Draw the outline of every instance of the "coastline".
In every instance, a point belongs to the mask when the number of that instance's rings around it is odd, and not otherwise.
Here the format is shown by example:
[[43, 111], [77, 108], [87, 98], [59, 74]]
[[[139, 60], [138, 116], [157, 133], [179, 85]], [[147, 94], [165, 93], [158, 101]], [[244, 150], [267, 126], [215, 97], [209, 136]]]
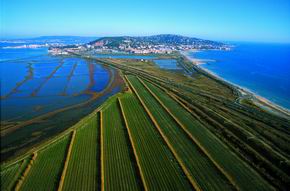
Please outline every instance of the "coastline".
[[[272, 112], [277, 114], [281, 114], [286, 117], [290, 119], [290, 110], [286, 108], [271, 101], [255, 92], [247, 88], [240, 85], [234, 83], [221, 77], [217, 74], [201, 66], [203, 64], [205, 64], [209, 61], [206, 59], [198, 59], [192, 58], [186, 54], [188, 51], [186, 52], [179, 52], [190, 61], [200, 70], [208, 74], [234, 88], [240, 94], [238, 99], [242, 99], [246, 96], [248, 96], [254, 103], [254, 104], [263, 109], [265, 109]], [[189, 50], [192, 52], [196, 52], [200, 50], [198, 50]], [[209, 60], [213, 62], [215, 61], [213, 60]]]
[[209, 62], [215, 62], [215, 60], [209, 59], [202, 59], [192, 58], [190, 57], [185, 53], [190, 52], [200, 52], [201, 50], [192, 49], [188, 51], [181, 51], [179, 52], [189, 60], [191, 61], [196, 65], [200, 65], [205, 64]]

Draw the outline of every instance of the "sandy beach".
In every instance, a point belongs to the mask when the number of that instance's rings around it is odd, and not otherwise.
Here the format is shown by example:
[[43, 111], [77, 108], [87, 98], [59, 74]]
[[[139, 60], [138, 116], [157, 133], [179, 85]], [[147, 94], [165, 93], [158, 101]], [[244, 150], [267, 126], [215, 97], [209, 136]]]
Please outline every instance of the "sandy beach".
[[[205, 63], [211, 62], [215, 62], [215, 60], [207, 59], [202, 59], [192, 58], [189, 56], [187, 54], [188, 50], [187, 52], [185, 51], [183, 51], [179, 52], [189, 60], [191, 61], [196, 65], [207, 64]], [[193, 49], [191, 50], [189, 51], [191, 52], [200, 52], [200, 50]]]
[[[201, 66], [202, 64], [206, 64], [208, 62], [215, 62], [215, 60], [202, 59], [198, 59], [192, 58], [188, 56], [187, 52], [180, 52], [180, 53], [193, 63], [198, 69], [203, 71], [207, 73], [217, 79], [224, 82], [232, 87], [234, 87], [240, 94], [240, 99], [241, 99], [246, 96], [249, 96], [256, 105], [262, 108], [273, 112], [277, 114], [283, 114], [285, 117], [290, 118], [290, 110], [272, 102], [269, 100], [250, 90], [249, 89], [236, 84], [229, 81], [221, 77], [215, 73]], [[189, 50], [192, 52], [197, 52], [200, 50]]]

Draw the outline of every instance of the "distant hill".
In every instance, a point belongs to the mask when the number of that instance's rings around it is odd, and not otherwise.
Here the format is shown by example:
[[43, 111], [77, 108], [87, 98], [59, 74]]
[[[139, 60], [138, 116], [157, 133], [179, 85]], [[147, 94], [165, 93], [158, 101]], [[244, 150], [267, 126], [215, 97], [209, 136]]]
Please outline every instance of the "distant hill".
[[139, 36], [135, 37], [129, 36], [105, 37], [100, 38], [89, 42], [82, 45], [72, 44], [74, 45], [63, 46], [58, 49], [58, 47], [53, 47], [49, 50], [55, 54], [63, 53], [63, 51], [75, 52], [76, 53], [89, 51], [92, 52], [118, 52], [123, 53], [146, 54], [152, 54], [150, 53], [159, 54], [169, 54], [176, 51], [184, 51], [196, 49], [197, 50], [214, 49], [225, 50], [229, 50], [230, 46], [224, 43], [196, 38], [170, 34], [160, 34], [162, 35], [144, 36]]
[[89, 43], [89, 45], [98, 46], [106, 46], [111, 48], [120, 46], [125, 45], [129, 45], [134, 47], [138, 46], [147, 45], [167, 45], [171, 46], [180, 45], [185, 45], [206, 46], [223, 46], [224, 44], [220, 42], [213, 41], [196, 38], [170, 34], [160, 34], [162, 35], [145, 36], [133, 37], [129, 36], [111, 37], [106, 37], [100, 38]]

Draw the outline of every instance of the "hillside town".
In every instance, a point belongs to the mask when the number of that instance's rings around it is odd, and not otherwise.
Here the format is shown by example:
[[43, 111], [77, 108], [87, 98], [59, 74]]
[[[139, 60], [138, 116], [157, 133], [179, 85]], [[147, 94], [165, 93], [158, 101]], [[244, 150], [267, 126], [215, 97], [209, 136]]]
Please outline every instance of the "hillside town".
[[149, 54], [153, 53], [158, 54], [169, 54], [175, 51], [198, 50], [212, 49], [221, 50], [229, 50], [232, 48], [230, 46], [225, 44], [213, 41], [199, 39], [174, 35], [155, 35], [157, 36], [143, 37], [105, 37], [91, 42], [83, 45], [72, 46], [50, 47], [49, 52], [54, 55], [65, 55], [69, 53], [81, 53], [85, 52], [96, 53], [122, 53], [145, 54]]

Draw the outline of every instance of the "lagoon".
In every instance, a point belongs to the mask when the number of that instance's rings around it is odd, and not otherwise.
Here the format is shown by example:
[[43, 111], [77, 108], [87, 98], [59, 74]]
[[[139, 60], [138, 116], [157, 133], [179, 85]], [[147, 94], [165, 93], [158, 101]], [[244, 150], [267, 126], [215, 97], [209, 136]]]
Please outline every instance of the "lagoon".
[[[119, 74], [113, 69], [98, 63], [75, 57], [58, 57], [50, 56], [45, 49], [0, 49], [1, 57], [0, 65], [1, 77], [1, 129], [3, 126], [3, 135], [1, 138], [1, 157], [5, 158], [10, 157], [19, 151], [23, 152], [31, 146], [48, 139], [65, 130], [93, 111], [108, 98], [121, 90], [121, 82], [115, 80]], [[9, 52], [9, 54], [1, 54]]]
[[[50, 109], [46, 109], [47, 97], [55, 98], [55, 103], [50, 98], [50, 105], [55, 104], [59, 107], [49, 107], [52, 108], [60, 108], [78, 103], [79, 98], [75, 95], [81, 95], [87, 90], [94, 92], [100, 92], [108, 85], [110, 76], [106, 68], [100, 64], [92, 63], [88, 63], [84, 60], [79, 58], [57, 58], [52, 58], [52, 63], [43, 62], [40, 60], [28, 60], [25, 62], [18, 63], [14, 61], [13, 62], [5, 61], [0, 63], [1, 75], [1, 100], [1, 121], [8, 121], [18, 116], [18, 121], [19, 120], [27, 120], [27, 117], [23, 118], [19, 117], [19, 113], [22, 109], [22, 116], [27, 116], [26, 113], [34, 117], [38, 115], [43, 114], [42, 110], [49, 112], [54, 111]], [[21, 101], [25, 103], [29, 102], [31, 110], [21, 107], [13, 114], [13, 110], [7, 108], [16, 108], [19, 104], [23, 105]], [[65, 103], [59, 99], [62, 98], [66, 100]], [[86, 96], [88, 100], [92, 96]], [[94, 68], [93, 69], [90, 74], [90, 68]], [[27, 101], [34, 99], [38, 101]]]
[[181, 70], [183, 69], [179, 66], [178, 65], [176, 60], [172, 59], [157, 59], [159, 60], [154, 60], [154, 61], [156, 64], [157, 65], [162, 69], [173, 70]]

